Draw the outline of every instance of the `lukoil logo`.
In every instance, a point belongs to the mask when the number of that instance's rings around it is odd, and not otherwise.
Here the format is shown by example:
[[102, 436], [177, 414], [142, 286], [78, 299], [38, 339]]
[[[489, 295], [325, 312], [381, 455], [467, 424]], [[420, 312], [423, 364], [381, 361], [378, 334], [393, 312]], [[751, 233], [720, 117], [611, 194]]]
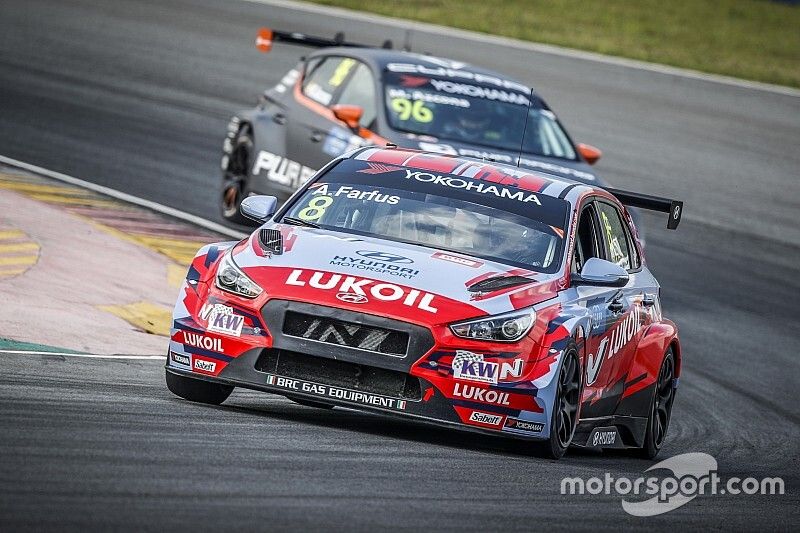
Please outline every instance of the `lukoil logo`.
[[195, 347], [222, 353], [224, 352], [221, 339], [213, 338], [196, 333], [182, 331], [184, 340], [184, 343]]
[[[718, 474], [718, 467], [716, 459], [707, 453], [693, 452], [670, 457], [648, 468], [645, 472], [660, 470], [669, 470], [672, 474], [661, 478], [653, 475], [648, 477], [643, 476], [633, 479], [626, 477], [615, 477], [607, 472], [603, 478], [593, 477], [585, 480], [581, 478], [562, 478], [560, 490], [562, 495], [595, 495], [615, 493], [624, 497], [621, 504], [626, 512], [634, 516], [644, 517], [660, 515], [678, 508], [688, 503], [698, 496], [713, 495], [785, 495], [785, 483], [781, 477], [769, 477], [760, 479], [733, 477], [723, 480]], [[643, 496], [652, 496], [644, 500], [634, 499]]]
[[308, 271], [301, 269], [294, 269], [287, 278], [286, 285], [301, 286], [308, 286], [313, 288], [325, 290], [335, 290], [337, 294], [352, 294], [366, 297], [368, 290], [370, 296], [376, 300], [388, 302], [395, 301], [401, 301], [403, 305], [417, 308], [430, 313], [437, 313], [438, 309], [432, 305], [435, 295], [415, 289], [407, 289], [393, 284], [378, 282], [372, 280], [316, 271]]

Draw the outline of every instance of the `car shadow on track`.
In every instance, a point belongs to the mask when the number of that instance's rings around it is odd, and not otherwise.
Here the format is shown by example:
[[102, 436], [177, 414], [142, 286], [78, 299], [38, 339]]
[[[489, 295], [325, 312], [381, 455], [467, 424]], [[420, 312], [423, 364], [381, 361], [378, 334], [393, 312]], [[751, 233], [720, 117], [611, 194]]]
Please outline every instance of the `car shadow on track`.
[[[510, 457], [546, 460], [538, 457], [530, 442], [499, 436], [487, 435], [439, 427], [419, 421], [337, 407], [333, 409], [322, 409], [298, 405], [283, 397], [259, 392], [238, 391], [222, 406], [203, 406], [203, 408], [237, 413], [242, 415], [263, 417], [282, 422], [301, 424], [342, 431], [441, 446], [467, 451], [482, 451]], [[623, 462], [639, 466], [643, 461], [622, 453], [611, 453], [575, 448], [571, 448], [568, 453], [570, 460], [597, 466]]]

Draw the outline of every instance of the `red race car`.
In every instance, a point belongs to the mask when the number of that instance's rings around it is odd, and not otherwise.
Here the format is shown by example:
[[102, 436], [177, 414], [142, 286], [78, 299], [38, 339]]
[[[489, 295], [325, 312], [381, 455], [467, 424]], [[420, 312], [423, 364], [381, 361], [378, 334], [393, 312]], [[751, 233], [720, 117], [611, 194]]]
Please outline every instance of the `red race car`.
[[396, 148], [360, 148], [327, 164], [276, 213], [276, 198], [256, 195], [243, 200], [242, 213], [263, 225], [242, 241], [208, 245], [199, 251], [189, 270], [176, 305], [166, 371], [167, 385], [177, 396], [218, 405], [238, 386], [280, 394], [303, 404], [324, 407], [341, 406], [403, 416], [440, 425], [529, 439], [547, 456], [559, 458], [570, 445], [598, 448], [629, 448], [654, 458], [664, 442], [682, 361], [676, 325], [662, 317], [659, 284], [647, 268], [635, 228], [623, 204], [669, 212], [668, 228], [676, 228], [681, 216], [681, 202], [597, 187], [527, 170], [482, 161]]

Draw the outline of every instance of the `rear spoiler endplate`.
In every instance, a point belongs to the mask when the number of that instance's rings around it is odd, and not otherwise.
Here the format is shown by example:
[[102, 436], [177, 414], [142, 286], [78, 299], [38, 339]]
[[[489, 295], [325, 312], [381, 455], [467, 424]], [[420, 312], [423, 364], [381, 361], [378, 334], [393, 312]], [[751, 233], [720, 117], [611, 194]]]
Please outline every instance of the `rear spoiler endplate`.
[[667, 225], [668, 229], [673, 230], [677, 229], [682, 217], [683, 209], [683, 201], [675, 200], [611, 188], [604, 188], [610, 193], [616, 197], [623, 205], [655, 211], [667, 213], [669, 214]]

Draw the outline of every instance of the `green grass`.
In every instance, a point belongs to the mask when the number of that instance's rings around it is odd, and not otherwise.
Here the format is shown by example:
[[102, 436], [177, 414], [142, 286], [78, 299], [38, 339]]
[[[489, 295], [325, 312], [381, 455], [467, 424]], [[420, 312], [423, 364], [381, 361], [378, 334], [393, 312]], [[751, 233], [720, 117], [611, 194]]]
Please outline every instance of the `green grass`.
[[312, 0], [317, 3], [367, 11], [388, 16], [422, 21], [504, 36], [659, 63], [764, 82], [800, 87], [800, 4], [791, 5], [769, 0], [428, 0], [406, 0], [402, 2], [365, 2], [361, 0]]

